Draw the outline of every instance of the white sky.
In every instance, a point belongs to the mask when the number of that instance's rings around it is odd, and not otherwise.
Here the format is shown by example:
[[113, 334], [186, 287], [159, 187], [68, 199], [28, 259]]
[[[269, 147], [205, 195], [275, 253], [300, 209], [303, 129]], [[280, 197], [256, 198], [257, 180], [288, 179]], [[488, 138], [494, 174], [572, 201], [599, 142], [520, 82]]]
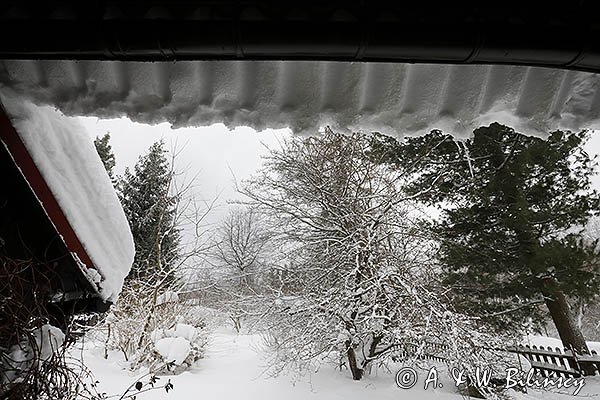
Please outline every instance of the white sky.
[[165, 142], [168, 149], [176, 148], [181, 150], [176, 162], [179, 169], [185, 170], [189, 179], [197, 175], [195, 197], [202, 201], [211, 201], [218, 195], [217, 206], [207, 219], [208, 224], [218, 222], [227, 210], [227, 201], [241, 199], [240, 195], [235, 192], [234, 177], [239, 182], [247, 178], [261, 166], [261, 156], [267, 153], [267, 147], [278, 148], [278, 141], [292, 133], [287, 129], [258, 131], [245, 127], [237, 128], [231, 131], [220, 123], [206, 127], [171, 129], [169, 124], [147, 125], [133, 122], [126, 118], [114, 119], [99, 119], [95, 117], [80, 117], [80, 120], [92, 138], [103, 135], [108, 131], [111, 136], [111, 144], [116, 160], [115, 174], [122, 175], [126, 167], [133, 168], [140, 155], [144, 154], [151, 145], [162, 138]]

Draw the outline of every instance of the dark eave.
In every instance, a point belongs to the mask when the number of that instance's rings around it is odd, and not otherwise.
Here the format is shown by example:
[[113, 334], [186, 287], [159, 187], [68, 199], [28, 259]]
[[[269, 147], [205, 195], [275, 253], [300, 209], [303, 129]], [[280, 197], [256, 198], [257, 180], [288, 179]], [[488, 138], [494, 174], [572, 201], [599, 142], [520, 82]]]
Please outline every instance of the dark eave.
[[0, 47], [0, 59], [73, 59], [157, 61], [164, 60], [240, 59], [375, 61], [426, 63], [534, 65], [596, 72], [600, 71], [600, 5], [595, 1], [573, 1], [557, 3], [542, 1], [460, 2], [444, 1], [368, 1], [364, 0], [294, 1], [243, 0], [233, 1], [183, 0], [59, 1], [5, 0], [0, 5], [0, 33], [4, 39]]

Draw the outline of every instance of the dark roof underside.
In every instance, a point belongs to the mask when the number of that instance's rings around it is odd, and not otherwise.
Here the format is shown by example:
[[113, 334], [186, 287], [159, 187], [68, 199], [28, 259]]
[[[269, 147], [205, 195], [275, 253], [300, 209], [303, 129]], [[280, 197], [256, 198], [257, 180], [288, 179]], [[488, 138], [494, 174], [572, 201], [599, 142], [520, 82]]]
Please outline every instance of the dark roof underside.
[[432, 63], [537, 65], [600, 72], [600, 5], [592, 1], [568, 1], [558, 5], [545, 1], [459, 2], [443, 1], [365, 1], [353, 0], [335, 1], [277, 1], [139, 0], [103, 1], [85, 0], [44, 1], [8, 0], [0, 3], [0, 34], [5, 38], [0, 45], [0, 59], [76, 59], [157, 61], [162, 60], [243, 59], [377, 61]]

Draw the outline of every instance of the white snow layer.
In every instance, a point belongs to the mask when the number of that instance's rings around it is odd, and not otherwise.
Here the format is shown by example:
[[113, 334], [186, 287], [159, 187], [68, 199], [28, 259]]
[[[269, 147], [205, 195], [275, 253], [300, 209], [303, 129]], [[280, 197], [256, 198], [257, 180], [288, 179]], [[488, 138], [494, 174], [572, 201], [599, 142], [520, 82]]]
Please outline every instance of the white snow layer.
[[32, 98], [35, 102], [54, 105], [68, 115], [91, 115], [108, 118], [126, 116], [134, 121], [153, 124], [168, 121], [174, 127], [207, 125], [222, 122], [229, 127], [248, 126], [257, 129], [291, 127], [295, 133], [314, 134], [320, 126], [329, 125], [338, 130], [375, 130], [392, 135], [417, 134], [437, 128], [461, 137], [470, 135], [474, 128], [497, 121], [528, 134], [545, 135], [552, 129], [600, 128], [600, 74], [544, 68], [515, 66], [485, 66], [289, 61], [203, 61], [146, 63], [140, 62], [62, 61], [0, 61], [0, 84]]
[[155, 343], [155, 347], [159, 354], [161, 354], [167, 362], [172, 362], [176, 365], [181, 365], [187, 357], [191, 350], [191, 346], [189, 341], [184, 338], [180, 337], [168, 337], [159, 340]]
[[31, 333], [35, 339], [35, 348], [33, 348], [31, 343], [24, 339], [18, 344], [11, 346], [7, 354], [2, 353], [2, 363], [3, 371], [0, 375], [0, 383], [5, 384], [13, 382], [30, 369], [33, 363], [47, 361], [55, 354], [59, 352], [65, 341], [65, 335], [59, 328], [46, 324], [36, 329]]
[[157, 306], [162, 305], [166, 303], [175, 303], [179, 302], [179, 297], [177, 293], [172, 291], [166, 291], [166, 292], [158, 296], [157, 295], [156, 304]]
[[151, 334], [151, 339], [154, 343], [156, 351], [163, 357], [166, 362], [174, 362], [175, 365], [181, 365], [189, 355], [192, 350], [193, 344], [199, 337], [199, 329], [189, 324], [177, 323], [173, 328], [167, 329], [155, 329]]
[[33, 360], [34, 356], [39, 358], [40, 361], [45, 361], [51, 358], [61, 347], [64, 343], [65, 338], [65, 334], [58, 328], [48, 324], [45, 324], [33, 331], [32, 333], [35, 339], [36, 346], [34, 350], [29, 342], [24, 341], [11, 347], [9, 354], [8, 359], [15, 363], [29, 363]]
[[85, 129], [78, 121], [66, 117], [49, 106], [38, 106], [13, 94], [6, 90], [0, 92], [0, 100], [20, 137], [94, 265], [79, 265], [92, 285], [97, 286], [100, 294], [103, 299], [115, 302], [133, 262], [134, 250], [133, 240], [126, 217], [110, 180], [90, 138]]
[[34, 331], [34, 332], [38, 354], [40, 360], [47, 360], [61, 348], [65, 340], [65, 335], [62, 330], [49, 324], [46, 324]]

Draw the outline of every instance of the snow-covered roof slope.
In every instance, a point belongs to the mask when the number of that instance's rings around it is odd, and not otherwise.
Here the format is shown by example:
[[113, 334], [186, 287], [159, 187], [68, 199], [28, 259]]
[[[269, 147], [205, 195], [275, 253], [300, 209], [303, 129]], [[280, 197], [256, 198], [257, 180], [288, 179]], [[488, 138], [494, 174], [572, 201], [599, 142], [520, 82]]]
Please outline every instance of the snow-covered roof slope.
[[[84, 127], [76, 120], [67, 117], [49, 106], [38, 106], [6, 90], [0, 93], [0, 100], [19, 137], [68, 221], [85, 251], [83, 255], [72, 249], [69, 249], [78, 260], [82, 271], [92, 285], [96, 286], [102, 299], [113, 302], [116, 300], [133, 262], [134, 250], [133, 240], [128, 223], [115, 191], [91, 140]], [[92, 265], [85, 265], [85, 258], [91, 261]]]
[[78, 61], [0, 61], [0, 83], [30, 97], [37, 102], [54, 105], [69, 115], [93, 115], [101, 117], [127, 116], [135, 121], [149, 123], [170, 122], [174, 127], [207, 125], [221, 121], [230, 127], [245, 125], [256, 129], [290, 127], [297, 133], [315, 133], [318, 127], [328, 124], [339, 130], [378, 130], [385, 133], [399, 135], [425, 132], [435, 128], [460, 136], [470, 135], [473, 128], [496, 121], [509, 125], [524, 133], [543, 135], [554, 129], [600, 128], [600, 75], [581, 72], [521, 66], [484, 66], [288, 61], [203, 61], [146, 63], [136, 62]]

